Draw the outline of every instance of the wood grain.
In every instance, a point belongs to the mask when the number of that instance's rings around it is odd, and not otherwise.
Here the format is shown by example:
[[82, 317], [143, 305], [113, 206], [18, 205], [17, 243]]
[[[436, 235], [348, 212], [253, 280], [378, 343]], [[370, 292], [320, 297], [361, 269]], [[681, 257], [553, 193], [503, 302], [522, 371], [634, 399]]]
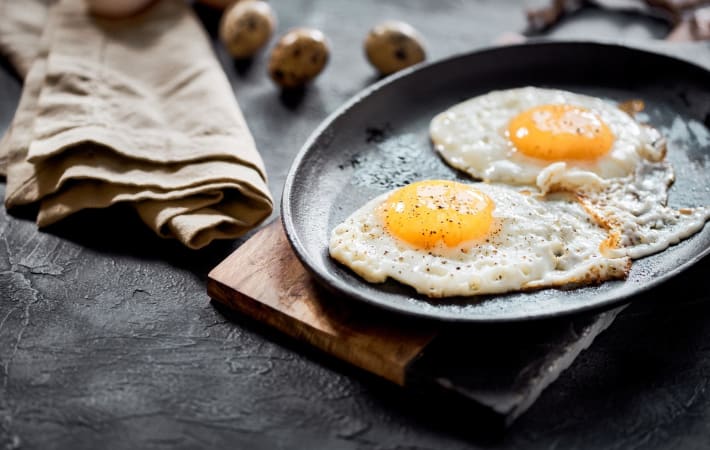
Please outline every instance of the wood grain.
[[209, 295], [214, 299], [259, 321], [266, 323], [291, 336], [309, 343], [339, 358], [400, 385], [405, 385], [405, 372], [409, 363], [416, 358], [436, 334], [431, 325], [386, 314], [373, 314], [370, 309], [363, 309], [341, 300], [319, 288], [293, 252], [285, 236], [281, 223], [277, 220], [256, 234], [209, 273], [207, 286]]

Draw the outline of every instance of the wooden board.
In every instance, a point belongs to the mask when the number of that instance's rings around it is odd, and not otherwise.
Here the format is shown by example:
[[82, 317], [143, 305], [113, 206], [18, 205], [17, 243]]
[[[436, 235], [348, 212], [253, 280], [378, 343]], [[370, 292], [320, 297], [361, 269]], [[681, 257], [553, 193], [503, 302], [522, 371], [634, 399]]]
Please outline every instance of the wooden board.
[[338, 298], [318, 287], [292, 251], [278, 220], [261, 230], [212, 270], [208, 276], [208, 293], [214, 300], [341, 359], [402, 386], [434, 394], [433, 398], [451, 403], [452, 397], [468, 400], [465, 418], [505, 427], [532, 405], [544, 388], [551, 384], [599, 334], [610, 325], [622, 308], [601, 313], [551, 321], [489, 326], [445, 325], [404, 317]]
[[327, 295], [316, 286], [289, 246], [281, 225], [278, 221], [264, 228], [211, 271], [208, 277], [208, 292], [212, 298], [267, 324], [293, 337], [303, 340], [337, 357], [403, 386], [406, 367], [434, 337], [435, 330], [419, 321], [389, 315], [378, 315], [369, 308], [359, 308]]

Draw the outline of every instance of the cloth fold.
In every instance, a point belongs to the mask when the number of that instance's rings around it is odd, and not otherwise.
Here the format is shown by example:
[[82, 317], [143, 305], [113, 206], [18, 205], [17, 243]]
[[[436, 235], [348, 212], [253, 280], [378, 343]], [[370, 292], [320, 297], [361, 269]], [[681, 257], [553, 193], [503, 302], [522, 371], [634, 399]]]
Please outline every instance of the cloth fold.
[[[130, 202], [142, 220], [160, 236], [177, 238], [190, 248], [201, 248], [215, 239], [237, 237], [262, 222], [274, 208], [266, 183], [265, 168], [228, 82], [197, 19], [183, 0], [162, 0], [138, 16], [123, 20], [104, 20], [91, 17], [82, 0], [61, 0], [49, 5], [36, 52], [15, 50], [11, 23], [0, 26], [0, 49], [8, 55], [20, 74], [27, 68], [24, 89], [13, 123], [0, 144], [0, 165], [5, 164], [7, 174], [6, 207], [39, 202], [38, 225], [43, 228], [85, 208], [102, 208], [118, 202]], [[12, 10], [13, 0], [0, 0], [0, 10]], [[24, 30], [32, 28], [23, 20], [13, 23]], [[23, 61], [30, 54], [34, 61], [30, 65]], [[25, 17], [18, 13], [8, 13], [8, 17]], [[44, 0], [32, 0], [35, 7]]]

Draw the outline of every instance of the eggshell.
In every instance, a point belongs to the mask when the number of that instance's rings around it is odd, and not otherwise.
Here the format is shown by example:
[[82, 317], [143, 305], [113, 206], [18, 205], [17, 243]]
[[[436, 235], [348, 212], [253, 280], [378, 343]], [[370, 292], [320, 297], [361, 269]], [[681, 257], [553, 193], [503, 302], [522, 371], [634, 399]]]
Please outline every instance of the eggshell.
[[281, 37], [272, 51], [269, 62], [268, 71], [272, 79], [280, 86], [284, 88], [294, 88], [302, 86], [313, 80], [326, 66], [329, 56], [329, 48], [324, 34], [319, 30], [308, 28], [298, 28], [290, 31]]
[[269, 4], [263, 1], [248, 1], [237, 3], [227, 9], [223, 14], [219, 30], [220, 39], [232, 56], [236, 58], [247, 58], [252, 56], [266, 44], [271, 36], [276, 25], [276, 19], [273, 11]]
[[377, 25], [370, 30], [364, 43], [365, 52], [368, 60], [380, 73], [387, 75], [425, 60], [426, 56], [420, 35], [412, 26], [404, 22], [396, 21], [387, 21]]

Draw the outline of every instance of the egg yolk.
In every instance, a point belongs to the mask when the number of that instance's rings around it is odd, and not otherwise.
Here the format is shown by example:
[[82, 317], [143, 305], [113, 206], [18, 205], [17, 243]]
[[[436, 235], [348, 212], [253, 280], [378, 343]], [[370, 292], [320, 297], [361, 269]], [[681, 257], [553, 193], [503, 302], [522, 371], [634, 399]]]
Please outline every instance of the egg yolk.
[[566, 104], [549, 104], [528, 109], [515, 117], [508, 123], [508, 135], [517, 150], [528, 156], [550, 161], [569, 160], [593, 160], [607, 153], [611, 148], [615, 137], [609, 128], [598, 115], [584, 108]]
[[395, 191], [387, 198], [381, 210], [386, 228], [394, 236], [420, 249], [429, 249], [442, 244], [448, 247], [454, 247], [464, 242], [483, 237], [488, 234], [493, 222], [494, 202], [482, 192], [465, 184], [450, 181], [430, 180], [410, 184]]

